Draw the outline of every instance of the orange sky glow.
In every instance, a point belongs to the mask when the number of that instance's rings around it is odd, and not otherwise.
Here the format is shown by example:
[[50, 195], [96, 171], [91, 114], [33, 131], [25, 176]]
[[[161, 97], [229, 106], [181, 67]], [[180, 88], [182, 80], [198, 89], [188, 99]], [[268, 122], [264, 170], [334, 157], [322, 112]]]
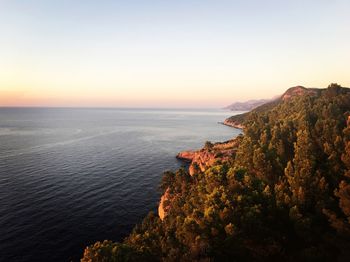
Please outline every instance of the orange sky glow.
[[219, 5], [209, 1], [201, 1], [200, 5], [188, 2], [147, 4], [141, 1], [137, 4], [108, 1], [98, 5], [91, 3], [70, 3], [69, 8], [59, 3], [52, 5], [45, 2], [27, 2], [5, 1], [0, 3], [0, 101], [0, 106], [127, 107], [223, 107], [233, 102], [251, 99], [270, 98], [283, 93], [289, 87], [299, 85], [310, 87], [324, 87], [333, 82], [350, 87], [349, 69], [350, 53], [350, 17], [347, 12], [350, 7], [349, 1], [268, 1], [224, 1]]

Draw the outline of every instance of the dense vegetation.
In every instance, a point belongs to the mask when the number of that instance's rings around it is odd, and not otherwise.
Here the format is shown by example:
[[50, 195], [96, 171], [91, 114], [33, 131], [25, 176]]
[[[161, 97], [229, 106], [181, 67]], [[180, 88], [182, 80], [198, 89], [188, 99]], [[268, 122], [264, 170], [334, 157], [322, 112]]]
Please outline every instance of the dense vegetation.
[[350, 254], [350, 123], [348, 119], [350, 112], [350, 91], [333, 83], [316, 96], [306, 95], [293, 97], [258, 112], [252, 112], [245, 116], [245, 135], [237, 138], [240, 142], [239, 148], [228, 162], [218, 163], [206, 171], [190, 176], [186, 170], [181, 169], [174, 173], [166, 172], [162, 181], [161, 188], [164, 193], [168, 189], [170, 197], [166, 204], [169, 205], [168, 214], [162, 222], [157, 215], [150, 213], [121, 244], [107, 241], [86, 248], [82, 261], [257, 261], [279, 260], [294, 261], [348, 261]]

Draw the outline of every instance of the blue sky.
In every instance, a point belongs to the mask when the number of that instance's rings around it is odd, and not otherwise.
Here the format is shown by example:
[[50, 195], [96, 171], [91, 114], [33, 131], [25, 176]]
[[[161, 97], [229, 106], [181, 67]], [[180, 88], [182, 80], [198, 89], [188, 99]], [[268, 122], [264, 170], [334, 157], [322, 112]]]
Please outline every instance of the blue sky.
[[1, 105], [108, 106], [219, 107], [231, 102], [255, 98], [268, 98], [281, 93], [290, 86], [299, 85], [314, 87], [324, 87], [333, 81], [350, 87], [350, 51], [350, 1], [298, 1], [99, 1], [12, 1], [0, 1], [0, 81]]

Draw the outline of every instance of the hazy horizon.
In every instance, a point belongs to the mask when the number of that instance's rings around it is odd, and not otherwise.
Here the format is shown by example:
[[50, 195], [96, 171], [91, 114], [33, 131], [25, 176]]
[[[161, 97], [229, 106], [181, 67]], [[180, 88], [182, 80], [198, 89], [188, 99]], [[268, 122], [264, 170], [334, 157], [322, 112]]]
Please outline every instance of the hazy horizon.
[[[141, 107], [143, 106], [135, 106], [131, 107], [125, 106], [102, 106], [104, 105], [98, 106], [49, 106], [41, 105], [25, 106], [15, 105], [13, 106], [0, 106], [0, 108], [7, 109], [5, 108], [14, 109], [18, 108], [21, 109], [26, 109], [24, 108], [33, 109], [37, 108], [42, 109], [46, 109], [44, 108], [51, 109], [83, 109], [121, 109], [125, 110], [129, 109], [134, 110], [132, 109], [139, 110], [137, 109], [143, 110], [141, 109], [150, 110], [154, 109], [156, 110], [160, 109], [161, 110], [204, 110], [208, 109], [209, 110], [228, 111], [232, 111], [232, 110], [224, 108], [226, 106], [220, 107], [184, 107], [180, 106], [166, 107], [167, 106], [162, 107], [158, 106], [158, 107], [147, 106]], [[239, 109], [235, 111], [239, 112]]]
[[349, 72], [350, 20], [348, 13], [350, 1], [282, 1], [178, 1], [174, 2], [156, 1], [73, 1], [32, 1], [0, 1], [0, 107], [84, 107], [131, 108], [221, 108], [234, 102], [255, 99], [268, 99], [283, 93], [287, 88], [298, 85], [324, 88], [333, 81], [345, 86], [350, 86]]

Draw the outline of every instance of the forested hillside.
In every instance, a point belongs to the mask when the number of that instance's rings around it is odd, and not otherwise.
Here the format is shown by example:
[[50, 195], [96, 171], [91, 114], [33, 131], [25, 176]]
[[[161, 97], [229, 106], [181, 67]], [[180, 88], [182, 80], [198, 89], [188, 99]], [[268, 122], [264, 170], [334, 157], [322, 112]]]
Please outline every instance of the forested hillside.
[[160, 187], [163, 193], [167, 190], [169, 197], [167, 203], [167, 214], [163, 220], [151, 213], [132, 232], [123, 243], [101, 242], [86, 248], [82, 261], [282, 261], [348, 261], [350, 253], [350, 90], [333, 84], [326, 89], [321, 89], [311, 93], [307, 92], [282, 99], [272, 105], [258, 111], [252, 111], [244, 116], [244, 134], [236, 139], [239, 145], [230, 159], [217, 162], [205, 171], [199, 170], [191, 176], [186, 169], [165, 173]]

